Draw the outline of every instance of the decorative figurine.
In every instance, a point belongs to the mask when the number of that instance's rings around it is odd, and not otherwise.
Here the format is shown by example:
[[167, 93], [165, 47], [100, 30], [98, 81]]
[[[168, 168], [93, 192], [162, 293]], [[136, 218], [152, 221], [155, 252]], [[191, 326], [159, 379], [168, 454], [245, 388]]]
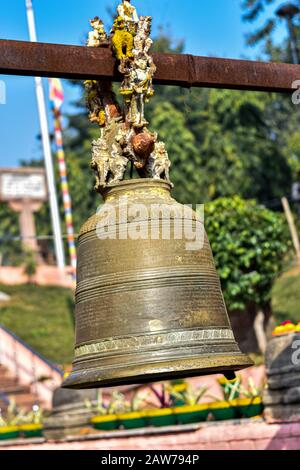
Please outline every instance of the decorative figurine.
[[110, 155], [108, 151], [108, 146], [106, 140], [102, 138], [92, 141], [92, 158], [91, 167], [96, 173], [96, 181], [95, 190], [98, 191], [102, 188], [106, 186], [107, 179], [110, 167]]
[[105, 31], [103, 22], [97, 16], [92, 20], [90, 20], [90, 25], [92, 26], [93, 30], [94, 31], [89, 32], [87, 44], [88, 47], [100, 47], [101, 45], [102, 44], [107, 42], [107, 36]]
[[[124, 100], [124, 111], [122, 112], [112, 88], [112, 84], [108, 82], [89, 80], [85, 82], [90, 121], [99, 125], [101, 129], [101, 135], [99, 139], [93, 142], [93, 151], [92, 167], [96, 173], [96, 190], [100, 192], [109, 185], [114, 185], [123, 180], [128, 165], [136, 169], [140, 177], [144, 178], [163, 179], [169, 181], [169, 169], [171, 165], [165, 145], [161, 142], [157, 142], [157, 134], [149, 131], [147, 127], [148, 123], [145, 117], [145, 105], [154, 94], [153, 83], [153, 78], [156, 68], [150, 53], [153, 42], [150, 37], [152, 20], [150, 16], [139, 17], [135, 8], [129, 0], [124, 0], [117, 8], [118, 15], [114, 21], [110, 38], [113, 52], [119, 63], [119, 71], [124, 77], [119, 91]], [[93, 28], [87, 43], [89, 47], [101, 47], [107, 39], [103, 24], [98, 16], [89, 22]]]
[[135, 59], [131, 73], [129, 85], [132, 90], [130, 106], [129, 107], [129, 121], [134, 127], [138, 128], [142, 128], [148, 124], [144, 116], [144, 107], [146, 99], [153, 95], [151, 82], [152, 78], [151, 75], [151, 71], [145, 58]]
[[134, 45], [133, 54], [134, 58], [132, 63], [127, 64], [127, 68], [119, 70], [124, 72], [125, 77], [120, 91], [123, 95], [128, 106], [128, 121], [135, 127], [142, 128], [148, 124], [144, 117], [144, 107], [146, 102], [153, 96], [154, 92], [152, 81], [156, 69], [152, 57], [148, 54], [153, 42], [150, 37], [152, 19], [149, 16], [140, 18], [138, 25], [137, 33], [134, 39]]
[[140, 54], [148, 57], [148, 61], [149, 60], [153, 61], [150, 55], [149, 57], [149, 52], [153, 44], [152, 38], [150, 38], [152, 19], [150, 16], [145, 16], [140, 19], [139, 23], [139, 27], [136, 35], [134, 38], [134, 55], [136, 58]]
[[109, 181], [110, 185], [115, 183], [123, 180], [126, 169], [128, 163], [128, 159], [120, 154], [116, 145], [117, 144], [113, 144], [112, 149], [110, 161], [110, 171], [114, 177]]
[[122, 17], [126, 24], [127, 28], [127, 30], [133, 34], [135, 34], [136, 30], [136, 26], [139, 20], [139, 18], [135, 7], [131, 4], [130, 0], [123, 0], [123, 3], [117, 7], [117, 10], [120, 17]]
[[85, 81], [85, 85], [87, 97], [87, 106], [89, 110], [89, 118], [92, 123], [98, 123], [100, 127], [104, 127], [106, 122], [106, 118], [105, 111], [101, 94], [99, 88], [99, 82], [93, 80]]
[[155, 179], [165, 179], [168, 181], [170, 180], [169, 173], [170, 166], [170, 162], [166, 148], [164, 142], [157, 142], [155, 145], [154, 151], [151, 155], [149, 159], [148, 167], [148, 171], [151, 171], [149, 176]]

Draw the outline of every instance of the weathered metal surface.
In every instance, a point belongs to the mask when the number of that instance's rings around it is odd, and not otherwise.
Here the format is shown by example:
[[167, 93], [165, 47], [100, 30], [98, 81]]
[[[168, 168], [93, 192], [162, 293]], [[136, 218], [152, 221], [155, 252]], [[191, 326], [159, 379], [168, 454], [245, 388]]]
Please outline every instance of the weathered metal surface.
[[[187, 87], [204, 87], [289, 93], [293, 90], [293, 82], [300, 79], [300, 66], [288, 64], [201, 57], [186, 55], [152, 53], [157, 68], [153, 83], [165, 85], [177, 85]], [[110, 80], [121, 81], [122, 77], [118, 71], [110, 48], [88, 48], [84, 47], [5, 40], [0, 40], [0, 74], [54, 77], [62, 78]]]
[[[98, 239], [97, 234], [97, 225], [101, 219], [101, 215], [95, 215], [83, 226], [79, 239], [76, 302], [76, 343], [73, 371], [63, 384], [68, 387], [84, 388], [138, 383], [221, 372], [235, 371], [251, 365], [251, 361], [241, 353], [232, 332], [207, 236], [205, 235], [203, 248], [196, 251], [186, 250], [187, 238], [177, 239], [172, 228], [174, 221], [184, 217], [176, 212], [171, 227], [171, 238], [166, 240], [162, 235], [162, 219], [167, 220], [161, 212], [155, 218], [149, 207], [153, 204], [182, 207], [170, 196], [171, 184], [165, 181], [144, 179], [126, 181], [112, 187], [107, 187], [104, 195], [106, 203], [117, 210], [118, 217], [108, 231], [113, 234], [116, 228], [116, 236], [111, 239]], [[151, 228], [158, 224], [158, 238], [149, 236], [136, 240], [125, 236], [131, 219], [129, 208], [133, 204], [143, 204], [151, 218], [144, 214], [141, 222]], [[202, 224], [191, 210], [189, 217], [192, 224]]]

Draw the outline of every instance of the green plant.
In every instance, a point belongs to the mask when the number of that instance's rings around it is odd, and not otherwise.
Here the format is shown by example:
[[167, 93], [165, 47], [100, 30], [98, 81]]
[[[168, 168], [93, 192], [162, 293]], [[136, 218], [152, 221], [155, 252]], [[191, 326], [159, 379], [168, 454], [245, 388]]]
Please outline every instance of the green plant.
[[223, 396], [223, 400], [230, 402], [236, 398], [240, 397], [241, 377], [239, 377], [233, 381], [229, 381], [225, 379], [222, 379], [218, 381], [222, 391]]
[[201, 400], [207, 392], [208, 388], [207, 386], [202, 386], [197, 388], [193, 387], [190, 383], [186, 386], [186, 390], [179, 392], [176, 391], [176, 388], [172, 390], [172, 394], [175, 399], [184, 403], [184, 405], [191, 406], [198, 405]]
[[285, 256], [289, 250], [290, 244], [286, 223], [282, 215], [271, 211], [253, 201], [246, 201], [237, 196], [232, 198], [221, 198], [206, 205], [205, 210], [206, 215], [205, 220], [206, 229], [210, 240], [216, 264], [221, 280], [226, 303], [230, 311], [243, 310], [250, 304], [256, 305], [258, 309], [266, 307], [270, 304], [273, 283], [282, 270]]
[[103, 399], [103, 395], [101, 391], [99, 390], [98, 389], [97, 395], [97, 399], [96, 403], [91, 401], [90, 399], [86, 399], [85, 398], [84, 403], [87, 409], [92, 413], [96, 415], [100, 416], [108, 414], [108, 410], [104, 403]]
[[85, 404], [88, 409], [94, 414], [99, 415], [97, 416], [116, 414], [123, 414], [140, 411], [143, 407], [146, 398], [144, 394], [140, 393], [135, 393], [130, 400], [126, 398], [124, 394], [123, 394], [118, 391], [114, 391], [107, 402], [106, 404], [104, 401], [103, 396], [101, 391], [99, 390], [96, 405], [89, 400], [85, 400]]
[[28, 277], [29, 283], [33, 283], [33, 277], [36, 273], [37, 267], [36, 253], [32, 250], [28, 249], [26, 251], [25, 249], [24, 263], [23, 261], [24, 267], [24, 271], [25, 273]]
[[[69, 311], [69, 304], [72, 300], [74, 295], [71, 289], [52, 286], [38, 286], [31, 284], [15, 286], [6, 286], [0, 285], [0, 290], [6, 292], [11, 298], [9, 302], [0, 305], [0, 323], [13, 332], [34, 349], [48, 359], [58, 364], [70, 364], [72, 360], [73, 354], [74, 330], [72, 321]], [[43, 311], [43, 315], [39, 314]]]
[[8, 407], [6, 412], [5, 417], [2, 417], [2, 422], [4, 422], [3, 426], [15, 426], [19, 424], [19, 419], [21, 415], [22, 412], [18, 411], [15, 400], [14, 399], [10, 399]]
[[6, 427], [7, 425], [7, 423], [2, 414], [1, 408], [0, 410], [0, 427]]
[[18, 417], [18, 424], [42, 424], [43, 420], [43, 412], [42, 408], [38, 405], [33, 405], [33, 406], [30, 412], [20, 412], [19, 416]]
[[244, 387], [241, 383], [239, 390], [242, 397], [253, 399], [262, 396], [265, 385], [264, 383], [259, 386], [256, 386], [252, 377], [248, 378], [248, 383], [247, 387]]
[[5, 417], [3, 417], [0, 409], [0, 427], [9, 426], [18, 426], [26, 424], [41, 424], [43, 420], [43, 412], [42, 408], [38, 405], [34, 405], [29, 412], [23, 409], [17, 409], [16, 403], [14, 399], [11, 399], [9, 403]]
[[[149, 389], [156, 399], [156, 400], [159, 404], [160, 408], [170, 408], [172, 405], [172, 399], [170, 395], [171, 390], [172, 392], [172, 387], [168, 384], [162, 384], [159, 386], [155, 386], [151, 385], [150, 384]], [[146, 402], [151, 406], [156, 408], [157, 407], [156, 403], [151, 400], [151, 395], [150, 397], [150, 401]]]
[[146, 393], [139, 393], [134, 394], [130, 400], [125, 397], [122, 393], [118, 392], [114, 392], [108, 407], [108, 409], [116, 414], [121, 414], [140, 411], [142, 409], [146, 399]]
[[212, 398], [217, 402], [221, 402], [225, 401], [229, 403], [238, 398], [243, 398], [254, 399], [258, 397], [261, 397], [264, 389], [264, 383], [260, 386], [256, 386], [252, 377], [248, 378], [247, 386], [242, 385], [242, 378], [239, 376], [236, 380], [232, 381], [220, 380], [218, 381], [222, 392], [222, 398], [217, 397], [214, 395], [210, 395], [210, 398]]

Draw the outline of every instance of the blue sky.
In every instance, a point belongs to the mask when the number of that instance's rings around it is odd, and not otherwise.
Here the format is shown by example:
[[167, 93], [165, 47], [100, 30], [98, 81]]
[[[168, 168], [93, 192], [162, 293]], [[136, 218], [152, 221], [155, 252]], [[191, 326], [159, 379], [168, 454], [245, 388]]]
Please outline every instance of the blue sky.
[[[243, 57], [256, 58], [260, 51], [245, 46], [245, 36], [251, 25], [242, 23], [241, 16], [240, 0], [134, 0], [140, 14], [153, 15], [153, 37], [160, 25], [169, 30], [174, 38], [185, 39], [186, 51], [198, 55], [237, 58]], [[0, 166], [17, 166], [19, 161], [41, 157], [40, 143], [36, 139], [39, 131], [34, 85], [34, 79], [30, 77], [3, 77], [6, 85], [6, 105], [0, 105]], [[97, 15], [109, 23], [109, 17], [106, 11], [107, 6], [117, 4], [112, 0], [33, 0], [36, 19], [38, 41], [45, 42], [81, 45], [89, 28], [88, 19]], [[1, 39], [28, 40], [25, 6], [25, 0], [11, 0], [1, 5], [0, 23]], [[64, 81], [63, 83], [66, 97], [64, 110], [70, 112], [72, 100], [77, 96], [76, 90]], [[277, 31], [277, 39], [282, 39], [286, 33], [283, 25]], [[51, 116], [48, 123], [52, 129]], [[47, 83], [45, 79], [45, 88], [47, 94]]]

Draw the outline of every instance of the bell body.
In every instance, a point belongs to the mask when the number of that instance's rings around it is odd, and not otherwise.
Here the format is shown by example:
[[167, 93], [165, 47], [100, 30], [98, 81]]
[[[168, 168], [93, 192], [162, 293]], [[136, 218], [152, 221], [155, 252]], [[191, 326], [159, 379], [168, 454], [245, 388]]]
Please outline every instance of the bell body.
[[[171, 197], [171, 185], [165, 181], [142, 179], [126, 181], [107, 189], [104, 195], [105, 203], [100, 212], [89, 219], [82, 228], [79, 236], [76, 301], [76, 343], [73, 370], [64, 383], [64, 387], [77, 388], [90, 388], [142, 383], [217, 373], [221, 372], [226, 374], [252, 365], [250, 359], [241, 353], [232, 332], [210, 246], [202, 222], [192, 210], [184, 214], [183, 207]], [[190, 240], [184, 234], [180, 237], [174, 227], [190, 223], [193, 228], [202, 230], [203, 238], [201, 248], [195, 250], [188, 248]], [[110, 222], [104, 236], [103, 228], [108, 217]], [[164, 224], [170, 224], [170, 233], [164, 230]], [[166, 209], [157, 212], [158, 204]], [[172, 208], [170, 221], [167, 208]]]

